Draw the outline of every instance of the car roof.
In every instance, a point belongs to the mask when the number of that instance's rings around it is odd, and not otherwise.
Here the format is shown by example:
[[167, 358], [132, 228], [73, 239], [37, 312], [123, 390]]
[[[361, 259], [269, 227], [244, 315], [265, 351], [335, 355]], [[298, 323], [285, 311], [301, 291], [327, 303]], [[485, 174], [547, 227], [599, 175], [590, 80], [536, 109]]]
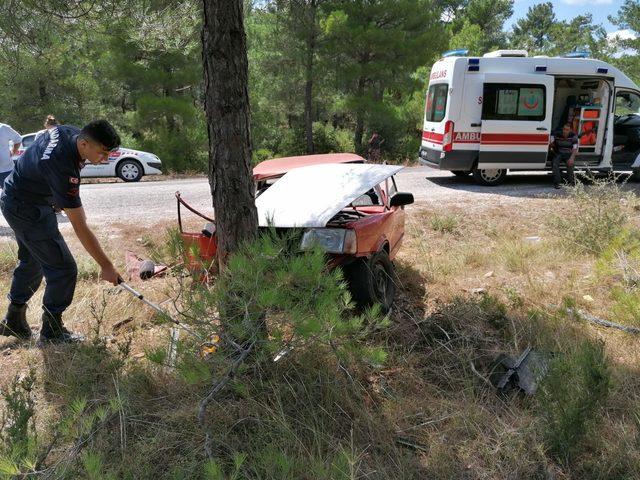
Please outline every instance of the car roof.
[[323, 227], [340, 211], [369, 190], [404, 168], [399, 166], [372, 164], [323, 164], [297, 168], [286, 174], [256, 199], [259, 221], [259, 225], [263, 227], [289, 228], [300, 227], [314, 228]]
[[323, 164], [358, 163], [364, 163], [364, 159], [359, 155], [352, 153], [331, 153], [329, 154], [322, 154], [286, 157], [278, 158], [264, 161], [257, 165], [253, 170], [254, 179], [258, 181], [270, 178], [279, 177], [291, 170], [302, 167]]

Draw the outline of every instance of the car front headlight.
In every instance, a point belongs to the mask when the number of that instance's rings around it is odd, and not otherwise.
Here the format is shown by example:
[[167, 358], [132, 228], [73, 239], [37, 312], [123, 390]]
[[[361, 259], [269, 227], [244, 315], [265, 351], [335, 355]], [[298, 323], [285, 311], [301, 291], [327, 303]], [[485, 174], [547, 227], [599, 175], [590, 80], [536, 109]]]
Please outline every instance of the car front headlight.
[[308, 250], [314, 247], [318, 247], [328, 253], [341, 254], [355, 254], [357, 250], [357, 240], [355, 231], [351, 229], [329, 228], [318, 228], [314, 229], [310, 229], [304, 232], [301, 242], [301, 250]]

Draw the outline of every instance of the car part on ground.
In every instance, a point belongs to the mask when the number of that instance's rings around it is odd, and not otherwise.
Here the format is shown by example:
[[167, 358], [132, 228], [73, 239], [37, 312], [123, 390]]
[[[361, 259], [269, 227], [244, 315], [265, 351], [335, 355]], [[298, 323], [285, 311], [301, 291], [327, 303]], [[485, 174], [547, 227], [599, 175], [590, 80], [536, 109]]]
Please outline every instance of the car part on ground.
[[540, 382], [548, 372], [550, 363], [554, 356], [552, 353], [535, 351], [528, 347], [517, 358], [503, 354], [500, 355], [493, 366], [491, 374], [491, 380], [500, 393], [508, 393], [516, 389], [520, 390], [527, 395], [531, 395], [535, 394]]

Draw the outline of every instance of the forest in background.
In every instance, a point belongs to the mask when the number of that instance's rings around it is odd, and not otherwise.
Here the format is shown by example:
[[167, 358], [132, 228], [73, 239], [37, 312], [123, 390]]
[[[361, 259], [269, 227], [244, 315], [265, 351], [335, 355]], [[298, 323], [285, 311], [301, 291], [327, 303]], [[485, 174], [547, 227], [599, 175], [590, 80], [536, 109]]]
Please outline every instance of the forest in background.
[[[577, 15], [571, 22], [557, 19], [551, 2], [536, 4], [508, 30], [504, 26], [513, 13], [513, 0], [246, 0], [245, 19], [248, 43], [253, 152], [254, 162], [275, 156], [342, 151], [365, 153], [370, 134], [377, 130], [385, 140], [382, 156], [395, 163], [414, 158], [419, 147], [426, 86], [431, 65], [446, 49], [467, 48], [473, 56], [500, 48], [524, 48], [533, 54], [556, 55], [579, 50], [617, 65], [635, 80], [640, 80], [639, 40], [609, 40], [603, 26], [594, 23], [591, 15]], [[11, 0], [0, 6], [0, 122], [8, 123], [23, 134], [39, 130], [46, 115], [51, 113], [64, 123], [81, 125], [96, 117], [106, 117], [118, 127], [125, 146], [154, 152], [162, 159], [166, 172], [204, 172], [207, 168], [207, 136], [203, 105], [200, 3], [193, 0], [111, 0], [106, 2]], [[611, 20], [618, 27], [640, 33], [640, 3], [627, 0]]]

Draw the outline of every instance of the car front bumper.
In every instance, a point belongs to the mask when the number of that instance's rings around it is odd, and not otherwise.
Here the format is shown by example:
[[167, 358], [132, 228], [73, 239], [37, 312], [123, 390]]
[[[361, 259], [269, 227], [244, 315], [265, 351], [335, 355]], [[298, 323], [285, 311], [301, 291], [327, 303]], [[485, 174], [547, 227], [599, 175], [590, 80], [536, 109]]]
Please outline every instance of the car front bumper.
[[161, 162], [146, 162], [144, 167], [145, 171], [145, 175], [157, 175], [162, 174], [162, 170], [161, 169], [162, 165]]

